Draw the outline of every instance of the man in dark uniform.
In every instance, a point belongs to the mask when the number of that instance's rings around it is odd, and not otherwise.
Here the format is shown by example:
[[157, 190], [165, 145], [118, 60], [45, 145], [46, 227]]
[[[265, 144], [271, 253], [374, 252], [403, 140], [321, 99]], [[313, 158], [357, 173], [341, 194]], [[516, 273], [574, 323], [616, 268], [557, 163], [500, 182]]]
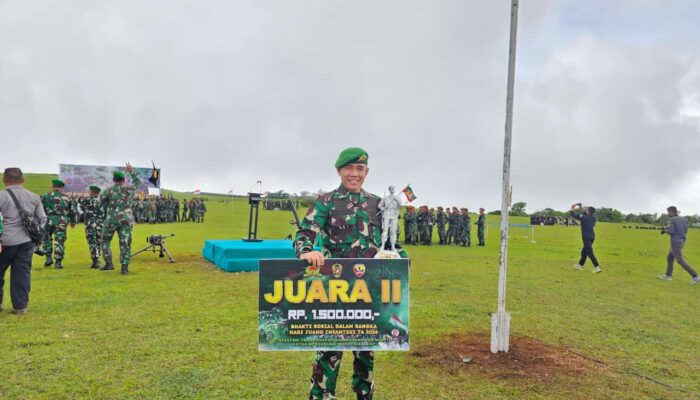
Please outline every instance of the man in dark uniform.
[[594, 227], [596, 223], [595, 208], [591, 207], [586, 207], [584, 214], [576, 213], [575, 209], [581, 209], [582, 205], [579, 203], [572, 205], [570, 213], [573, 218], [581, 222], [581, 228], [583, 244], [581, 252], [581, 257], [578, 263], [573, 266], [579, 270], [583, 270], [586, 259], [589, 257], [594, 266], [593, 272], [596, 273], [603, 272], [593, 252], [593, 243], [595, 239]]
[[477, 234], [479, 242], [478, 246], [485, 246], [485, 209], [480, 207], [479, 211], [479, 215], [477, 223], [476, 222], [477, 228]]
[[[362, 185], [368, 173], [368, 154], [360, 148], [348, 148], [341, 152], [335, 164], [336, 169], [342, 184], [333, 191], [320, 195], [309, 209], [294, 240], [294, 245], [298, 257], [317, 267], [321, 267], [327, 257], [340, 258], [373, 258], [381, 245], [381, 218], [377, 215], [380, 198], [363, 190]], [[336, 382], [343, 353], [339, 351], [318, 351], [313, 366], [309, 399], [335, 399]], [[353, 351], [354, 358], [352, 381], [352, 387], [358, 399], [371, 400], [374, 390], [374, 351]], [[315, 243], [322, 243], [322, 251], [313, 250]], [[401, 256], [406, 257], [405, 250], [398, 249]]]

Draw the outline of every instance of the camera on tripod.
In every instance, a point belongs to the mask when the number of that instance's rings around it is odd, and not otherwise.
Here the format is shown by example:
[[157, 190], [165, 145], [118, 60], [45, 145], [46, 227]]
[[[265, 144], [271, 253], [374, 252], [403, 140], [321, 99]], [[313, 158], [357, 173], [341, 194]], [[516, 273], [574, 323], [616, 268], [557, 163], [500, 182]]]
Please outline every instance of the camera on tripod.
[[146, 238], [146, 243], [149, 243], [146, 247], [132, 254], [131, 253], [131, 257], [135, 256], [143, 252], [151, 250], [154, 254], [158, 251], [160, 259], [167, 255], [169, 263], [174, 263], [175, 259], [171, 255], [168, 250], [165, 244], [165, 241], [167, 238], [175, 236], [175, 234], [170, 234], [168, 235], [151, 235]]

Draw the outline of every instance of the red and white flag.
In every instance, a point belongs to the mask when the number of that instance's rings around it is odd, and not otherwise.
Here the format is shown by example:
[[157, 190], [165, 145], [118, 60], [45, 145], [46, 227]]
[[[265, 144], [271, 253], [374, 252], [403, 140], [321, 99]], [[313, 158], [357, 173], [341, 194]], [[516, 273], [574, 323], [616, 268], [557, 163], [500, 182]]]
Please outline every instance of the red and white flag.
[[201, 190], [199, 189], [194, 189], [193, 194], [195, 195], [199, 195], [201, 194]]

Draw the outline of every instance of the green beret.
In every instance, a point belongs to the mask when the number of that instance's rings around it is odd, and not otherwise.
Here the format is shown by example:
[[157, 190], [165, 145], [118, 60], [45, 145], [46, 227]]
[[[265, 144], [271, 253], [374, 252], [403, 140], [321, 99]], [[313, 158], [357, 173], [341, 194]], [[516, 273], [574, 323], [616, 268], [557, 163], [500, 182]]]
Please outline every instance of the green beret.
[[356, 163], [361, 164], [368, 164], [368, 153], [364, 150], [360, 148], [352, 147], [351, 148], [347, 148], [340, 153], [335, 164], [335, 168], [341, 168], [347, 165]]
[[101, 191], [101, 188], [99, 186], [95, 185], [90, 185], [89, 187], [90, 191], [99, 192]]
[[58, 179], [53, 179], [52, 181], [52, 185], [55, 187], [64, 187], [65, 185], [65, 184], [62, 180]]
[[117, 170], [115, 171], [113, 171], [113, 177], [119, 179], [119, 180], [123, 180], [125, 179], [125, 175], [124, 172]]

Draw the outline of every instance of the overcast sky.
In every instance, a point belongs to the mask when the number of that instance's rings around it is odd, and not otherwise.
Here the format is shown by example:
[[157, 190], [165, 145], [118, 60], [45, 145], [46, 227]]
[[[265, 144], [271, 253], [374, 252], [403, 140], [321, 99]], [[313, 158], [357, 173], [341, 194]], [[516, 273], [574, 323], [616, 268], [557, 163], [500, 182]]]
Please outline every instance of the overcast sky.
[[[420, 204], [500, 209], [510, 0], [490, 1], [258, 1], [0, 0], [0, 167], [19, 166], [28, 172], [58, 172], [58, 163], [119, 165], [128, 160], [142, 167], [153, 161], [161, 168], [163, 188], [244, 193], [260, 178], [264, 190], [330, 190], [339, 183], [333, 165], [339, 151], [346, 146], [362, 146], [370, 153], [370, 173], [364, 187], [380, 195], [387, 186], [411, 183]], [[574, 1], [522, 0], [520, 11], [512, 165], [513, 201], [527, 201], [529, 212], [546, 207], [564, 209], [574, 202], [617, 208], [625, 212], [660, 212], [673, 203], [684, 213], [700, 213], [700, 40], [700, 2], [626, 0]]]

